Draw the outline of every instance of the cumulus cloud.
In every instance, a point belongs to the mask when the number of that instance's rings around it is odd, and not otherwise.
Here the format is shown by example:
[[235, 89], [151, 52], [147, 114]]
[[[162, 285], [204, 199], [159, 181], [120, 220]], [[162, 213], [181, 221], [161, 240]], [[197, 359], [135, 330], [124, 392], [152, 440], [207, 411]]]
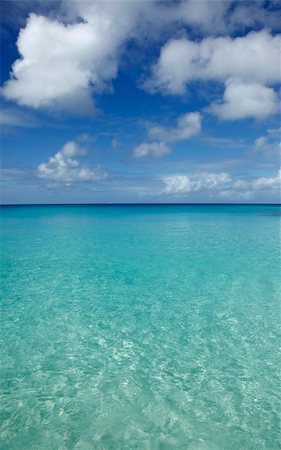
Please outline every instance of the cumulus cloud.
[[261, 119], [278, 112], [278, 99], [273, 87], [267, 85], [274, 85], [280, 82], [281, 70], [280, 65], [280, 57], [281, 35], [271, 35], [266, 29], [258, 32], [252, 32], [245, 36], [233, 38], [227, 37], [208, 37], [197, 43], [186, 38], [169, 40], [161, 50], [159, 59], [152, 69], [152, 76], [143, 86], [150, 92], [160, 91], [165, 94], [184, 94], [189, 83], [197, 80], [212, 81], [225, 83], [225, 89], [223, 101], [214, 103], [208, 110], [225, 120], [243, 119], [249, 117]]
[[194, 112], [185, 114], [179, 117], [177, 122], [177, 126], [173, 128], [165, 128], [162, 126], [157, 125], [149, 128], [149, 135], [151, 138], [155, 138], [165, 142], [174, 142], [188, 139], [197, 134], [201, 131], [201, 116], [199, 112]]
[[62, 148], [60, 151], [60, 154], [64, 157], [69, 157], [85, 155], [86, 153], [86, 149], [85, 149], [80, 146], [74, 141], [68, 141]]
[[61, 23], [31, 13], [25, 28], [21, 30], [17, 41], [17, 45], [21, 58], [14, 62], [11, 78], [4, 85], [2, 92], [6, 99], [15, 100], [19, 104], [35, 108], [60, 106], [67, 107], [71, 101], [80, 103], [86, 110], [91, 110], [91, 90], [90, 83], [91, 79], [89, 58], [94, 42], [94, 37], [91, 29], [82, 23], [66, 26]]
[[278, 110], [278, 100], [277, 95], [273, 89], [258, 83], [241, 82], [241, 80], [233, 79], [226, 82], [226, 86], [223, 98], [223, 102], [219, 102], [213, 103], [209, 109], [212, 112], [220, 118], [224, 120], [229, 120], [242, 119], [250, 117], [258, 119], [262, 119], [276, 113]]
[[232, 38], [228, 37], [206, 38], [199, 42], [195, 42], [185, 38], [169, 40], [161, 50], [159, 60], [153, 68], [152, 79], [145, 84], [149, 90], [173, 94], [181, 94], [185, 92], [187, 83], [196, 80], [211, 80], [224, 82], [230, 78], [238, 78], [246, 82], [253, 82], [265, 84], [270, 83], [278, 83], [280, 79], [280, 51], [281, 39], [280, 35], [272, 36], [266, 29], [259, 32], [252, 32], [243, 37]]
[[251, 190], [259, 190], [266, 189], [277, 190], [280, 194], [281, 182], [281, 169], [280, 169], [275, 177], [261, 177], [254, 180], [247, 181], [246, 184], [247, 188]]
[[184, 175], [180, 174], [176, 175], [171, 175], [163, 177], [162, 180], [165, 184], [165, 188], [161, 192], [162, 194], [167, 195], [180, 195], [198, 191], [205, 189], [208, 190], [212, 190], [217, 189], [230, 183], [231, 179], [230, 174], [222, 172], [217, 174], [215, 173], [201, 173], [189, 175]]
[[[30, 14], [25, 26], [20, 32], [17, 41], [17, 46], [20, 58], [13, 63], [10, 79], [3, 85], [2, 94], [8, 99], [32, 108], [67, 109], [79, 114], [92, 112], [94, 108], [92, 98], [94, 94], [110, 88], [112, 81], [117, 75], [121, 57], [124, 57], [127, 44], [134, 38], [139, 46], [148, 35], [151, 40], [160, 40], [168, 28], [171, 33], [177, 27], [194, 26], [203, 33], [225, 33], [241, 22], [245, 23], [246, 12], [241, 13], [235, 1], [223, 2], [184, 0], [177, 2], [138, 1], [120, 2], [72, 0], [60, 2], [55, 11], [35, 5], [37, 13]], [[183, 92], [187, 83], [193, 79], [217, 79], [225, 81], [229, 77], [237, 76], [263, 83], [274, 82], [279, 61], [278, 49], [281, 38], [272, 36], [266, 30], [239, 38], [207, 38], [198, 43], [185, 39], [175, 39], [168, 42], [163, 48], [158, 62], [154, 68], [153, 78], [147, 85], [148, 89], [176, 93]], [[256, 5], [251, 5], [251, 26], [272, 23], [273, 13]], [[25, 15], [28, 8], [24, 7]]]
[[78, 160], [72, 158], [75, 156], [85, 155], [86, 151], [83, 149], [73, 141], [69, 141], [64, 145], [62, 149], [49, 159], [48, 163], [42, 163], [37, 167], [37, 177], [65, 183], [82, 182], [95, 181], [103, 179], [106, 177], [106, 172], [100, 168], [92, 169], [86, 166], [81, 166]]
[[[118, 68], [119, 52], [124, 41], [129, 38], [140, 8], [139, 2], [133, 5], [114, 2], [80, 2], [75, 0], [64, 4], [67, 10], [66, 16], [71, 23], [66, 23], [36, 14], [30, 14], [25, 27], [19, 33], [17, 45], [20, 58], [14, 62], [10, 79], [3, 86], [2, 93], [7, 99], [15, 101], [19, 104], [35, 108], [61, 108], [82, 113], [93, 111], [92, 92], [100, 92], [107, 88], [112, 79], [116, 77]], [[80, 22], [76, 23], [79, 16]]]
[[223, 197], [232, 197], [238, 194], [243, 197], [250, 197], [257, 191], [267, 191], [274, 192], [280, 196], [281, 180], [281, 170], [279, 170], [277, 175], [272, 177], [261, 177], [254, 179], [247, 180], [241, 179], [233, 179], [229, 173], [222, 172], [220, 173], [211, 173], [205, 172], [190, 174], [178, 174], [165, 176], [161, 179], [165, 186], [160, 192], [161, 195], [176, 196], [188, 195], [194, 192], [204, 191], [204, 194], [212, 194], [216, 192]]
[[170, 153], [170, 151], [169, 147], [162, 142], [152, 142], [150, 143], [143, 143], [138, 146], [134, 149], [134, 157], [137, 158], [141, 158], [146, 156], [150, 156], [158, 158], [160, 158]]

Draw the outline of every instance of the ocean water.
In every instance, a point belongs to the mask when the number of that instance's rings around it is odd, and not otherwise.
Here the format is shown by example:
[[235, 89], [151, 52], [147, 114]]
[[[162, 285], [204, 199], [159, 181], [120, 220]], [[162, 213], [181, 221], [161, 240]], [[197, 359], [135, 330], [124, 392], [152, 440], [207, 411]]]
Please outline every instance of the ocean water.
[[280, 450], [280, 356], [277, 351], [280, 341], [280, 206], [184, 206], [47, 206], [1, 207], [2, 236], [1, 241], [2, 282], [1, 327], [1, 450], [62, 450], [66, 449], [147, 450]]

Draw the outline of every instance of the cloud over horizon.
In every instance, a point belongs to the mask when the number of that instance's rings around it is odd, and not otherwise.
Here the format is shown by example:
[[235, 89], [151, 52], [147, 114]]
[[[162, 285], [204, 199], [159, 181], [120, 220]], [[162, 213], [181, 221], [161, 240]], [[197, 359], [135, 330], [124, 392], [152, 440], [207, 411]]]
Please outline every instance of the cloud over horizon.
[[[92, 191], [100, 198], [134, 201], [150, 192], [156, 193], [154, 199], [161, 201], [165, 196], [186, 195], [191, 199], [228, 199], [245, 197], [270, 201], [277, 198], [277, 189], [268, 187], [279, 182], [274, 175], [280, 160], [280, 91], [281, 6], [278, 1], [266, 2], [215, 1], [211, 0], [147, 1], [60, 0], [56, 2], [4, 2], [3, 64], [1, 64], [2, 85], [0, 92], [3, 104], [0, 110], [0, 123], [3, 133], [3, 161], [7, 196], [15, 198], [22, 182], [29, 197], [38, 185], [49, 199], [52, 194], [44, 189], [49, 179], [49, 191], [60, 189], [83, 199]], [[85, 147], [93, 142], [96, 146], [88, 157]], [[62, 142], [67, 142], [57, 153], [51, 149], [60, 148]]]
[[184, 196], [188, 196], [190, 193], [204, 191], [207, 197], [218, 191], [218, 195], [225, 198], [239, 196], [247, 198], [251, 198], [256, 191], [266, 190], [264, 191], [272, 191], [277, 199], [280, 199], [281, 175], [281, 169], [279, 169], [277, 175], [272, 177], [261, 177], [248, 180], [232, 178], [230, 174], [225, 172], [215, 173], [203, 172], [188, 174], [178, 174], [165, 176], [161, 179], [165, 186], [160, 192], [161, 195], [179, 197]]
[[102, 180], [106, 178], [106, 172], [100, 168], [93, 169], [86, 166], [81, 166], [78, 160], [73, 158], [74, 156], [78, 157], [86, 154], [86, 150], [82, 148], [76, 143], [73, 141], [69, 141], [64, 145], [62, 149], [49, 159], [47, 163], [41, 163], [37, 169], [37, 174], [39, 178], [42, 178], [56, 181], [66, 183], [85, 182]]

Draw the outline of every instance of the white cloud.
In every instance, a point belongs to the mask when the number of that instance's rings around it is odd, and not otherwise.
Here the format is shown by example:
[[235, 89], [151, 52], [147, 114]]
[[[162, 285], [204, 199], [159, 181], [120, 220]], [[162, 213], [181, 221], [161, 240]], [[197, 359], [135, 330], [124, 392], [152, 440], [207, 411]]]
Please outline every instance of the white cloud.
[[229, 174], [224, 172], [218, 173], [211, 173], [203, 172], [191, 174], [183, 174], [169, 175], [162, 178], [162, 181], [165, 186], [160, 192], [161, 195], [176, 196], [188, 195], [193, 192], [205, 191], [203, 193], [212, 195], [216, 191], [221, 197], [235, 197], [235, 195], [239, 195], [240, 197], [249, 198], [256, 192], [267, 191], [274, 192], [280, 196], [281, 180], [281, 169], [278, 173], [276, 176], [268, 177], [261, 177], [254, 179], [233, 179]]
[[[139, 46], [148, 39], [158, 41], [164, 36], [189, 24], [201, 33], [227, 33], [241, 24], [249, 26], [249, 20], [252, 27], [266, 23], [274, 25], [277, 21], [274, 12], [257, 5], [247, 5], [242, 8], [235, 2], [204, 0], [205, 1], [183, 0], [178, 2], [138, 1], [125, 2], [113, 1], [104, 1], [64, 0], [52, 12], [50, 7], [44, 8], [38, 4], [34, 9], [50, 16], [32, 13], [19, 33], [17, 45], [20, 58], [14, 62], [10, 78], [3, 86], [2, 93], [7, 99], [32, 108], [66, 109], [79, 114], [94, 111], [92, 95], [111, 88], [111, 82], [117, 75], [121, 57], [126, 55], [126, 45], [134, 38]], [[272, 36], [268, 31], [252, 32], [244, 37], [231, 38], [227, 37], [208, 38], [196, 43], [185, 38], [170, 40], [162, 49], [160, 57], [153, 71], [153, 79], [146, 83], [147, 89], [171, 93], [183, 93], [189, 81], [198, 79], [226, 81], [229, 77], [238, 77], [242, 80], [264, 84], [276, 82], [280, 75], [279, 60], [280, 36]], [[28, 8], [24, 7], [24, 15]]]
[[263, 136], [261, 136], [255, 140], [254, 147], [254, 151], [262, 151], [268, 146], [268, 142], [267, 137]]
[[226, 28], [225, 19], [225, 15], [230, 7], [231, 2], [227, 1], [218, 1], [214, 2], [213, 0], [201, 0], [197, 1], [192, 0], [179, 3], [176, 13], [178, 19], [183, 21], [188, 24], [201, 28], [201, 30], [210, 32], [215, 30], [218, 31], [222, 31]]
[[170, 153], [170, 149], [162, 142], [152, 142], [150, 143], [143, 143], [138, 146], [134, 149], [134, 157], [137, 158], [141, 158], [147, 156], [152, 156], [157, 158], [161, 158], [161, 157]]
[[233, 38], [227, 37], [209, 37], [197, 42], [184, 38], [169, 40], [161, 50], [159, 60], [153, 68], [152, 79], [145, 84], [149, 90], [173, 94], [181, 94], [185, 92], [187, 83], [196, 80], [211, 80], [224, 82], [230, 78], [238, 78], [245, 82], [266, 84], [280, 82], [280, 51], [281, 39], [280, 35], [273, 36], [266, 30], [258, 32], [252, 32], [245, 36]]
[[159, 91], [165, 94], [184, 94], [189, 83], [196, 80], [213, 81], [225, 83], [224, 102], [214, 102], [208, 110], [225, 120], [243, 119], [248, 117], [261, 119], [270, 116], [278, 111], [278, 98], [274, 88], [267, 86], [280, 83], [281, 70], [280, 65], [280, 57], [281, 35], [272, 36], [266, 29], [258, 32], [252, 32], [245, 36], [233, 38], [227, 37], [209, 37], [197, 42], [185, 38], [169, 40], [163, 47], [158, 60], [152, 70], [152, 78], [145, 83], [144, 87], [151, 92]]
[[89, 57], [94, 43], [94, 37], [90, 28], [83, 23], [66, 26], [56, 21], [52, 21], [48, 18], [31, 14], [24, 29], [20, 32], [17, 43], [18, 50], [21, 56], [13, 65], [13, 71], [10, 80], [4, 84], [2, 92], [7, 99], [16, 101], [21, 105], [29, 106], [34, 108], [47, 107], [68, 106], [70, 101], [83, 102], [89, 110], [91, 106], [91, 89], [90, 84], [91, 78]]
[[[7, 99], [15, 101], [19, 104], [35, 108], [56, 108], [71, 109], [76, 113], [83, 113], [93, 111], [92, 93], [103, 91], [117, 74], [119, 54], [122, 43], [129, 37], [134, 25], [140, 6], [111, 2], [84, 2], [74, 1], [65, 3], [66, 12], [71, 23], [66, 25], [60, 21], [34, 14], [30, 14], [25, 28], [20, 31], [17, 42], [17, 46], [21, 57], [13, 65], [11, 77], [3, 86], [2, 93]], [[80, 17], [80, 23], [73, 23], [73, 19]]]
[[[280, 27], [280, 19], [274, 8], [270, 9], [266, 7], [264, 1], [258, 1], [246, 2], [234, 0], [221, 1], [207, 0], [185, 0], [178, 3], [178, 8], [174, 7], [175, 15], [179, 20], [196, 27], [200, 31], [214, 34], [223, 33], [230, 33], [242, 27], [253, 28], [257, 25], [260, 27], [263, 26], [279, 31]], [[271, 5], [275, 2], [271, 0]]]
[[[145, 2], [131, 1], [123, 12], [123, 16], [130, 7], [139, 7], [138, 3], [146, 4], [142, 14], [151, 26], [152, 23], [156, 27], [166, 26], [172, 22], [180, 22], [194, 26], [202, 32], [221, 33], [232, 31], [241, 25], [253, 28], [258, 24], [258, 26], [264, 25], [271, 29], [280, 29], [280, 20], [275, 8], [264, 7], [264, 1], [248, 2], [243, 2], [235, 0], [222, 1], [206, 0], [180, 0], [176, 3], [172, 2], [158, 2], [154, 0], [146, 0]], [[73, 12], [79, 12], [81, 17], [90, 12], [94, 4], [97, 4], [100, 10], [104, 7], [104, 3], [109, 3], [107, 10], [114, 9], [116, 3], [118, 9], [122, 8], [121, 2], [103, 2], [96, 0], [71, 0], [73, 1], [65, 0], [61, 2], [47, 2], [49, 1], [32, 2], [32, 11], [42, 14], [60, 14], [63, 6], [63, 12], [66, 17], [73, 18]], [[14, 5], [12, 10], [8, 9], [5, 13], [5, 22], [11, 26], [17, 28], [24, 23], [30, 9], [30, 2], [25, 1]], [[278, 5], [279, 0], [271, 0], [271, 6]]]
[[280, 129], [272, 129], [268, 130], [268, 134], [265, 136], [261, 136], [255, 140], [253, 147], [253, 152], [256, 153], [261, 153], [265, 155], [270, 155], [274, 154], [281, 155]]
[[78, 145], [75, 141], [68, 141], [62, 148], [60, 151], [61, 155], [65, 157], [71, 157], [75, 156], [84, 155], [86, 154], [86, 150]]
[[197, 134], [201, 131], [201, 115], [197, 112], [184, 114], [177, 119], [177, 126], [175, 127], [166, 128], [160, 125], [149, 126], [148, 130], [148, 134], [151, 139], [157, 139], [157, 142], [146, 142], [141, 144], [135, 148], [133, 153], [135, 158], [141, 158], [147, 156], [151, 156], [160, 158], [170, 153], [170, 148], [165, 144], [188, 139]]
[[281, 186], [281, 168], [278, 172], [277, 176], [273, 177], [261, 177], [256, 179], [249, 182], [248, 183], [248, 188], [254, 190], [270, 189], [277, 190], [280, 192]]
[[177, 126], [173, 128], [165, 128], [159, 125], [155, 126], [149, 128], [149, 137], [158, 139], [165, 142], [174, 142], [188, 139], [197, 134], [201, 131], [201, 115], [197, 112], [185, 114], [179, 117], [177, 122]]
[[223, 98], [223, 103], [216, 102], [212, 104], [209, 110], [223, 120], [229, 120], [242, 119], [250, 117], [258, 119], [262, 119], [275, 113], [278, 111], [278, 100], [275, 91], [271, 88], [258, 83], [241, 82], [239, 79], [231, 79], [226, 82], [226, 86]]
[[234, 7], [229, 15], [228, 26], [229, 29], [234, 29], [240, 27], [254, 28], [257, 24], [260, 28], [260, 26], [264, 26], [272, 30], [280, 31], [280, 17], [277, 11], [274, 6], [279, 8], [280, 6], [279, 0], [271, 0], [270, 3], [271, 8], [268, 8], [264, 1], [246, 2], [236, 2], [235, 4], [230, 2], [228, 3], [233, 7]]
[[39, 178], [54, 180], [58, 182], [68, 183], [79, 182], [95, 181], [103, 179], [106, 177], [106, 172], [99, 168], [93, 169], [86, 166], [81, 166], [78, 160], [71, 158], [74, 156], [85, 154], [85, 150], [81, 149], [75, 142], [69, 141], [64, 145], [62, 149], [53, 156], [49, 158], [49, 162], [40, 164], [37, 169], [37, 174]]
[[165, 184], [165, 188], [161, 192], [162, 194], [167, 195], [179, 195], [186, 194], [202, 190], [215, 190], [230, 183], [231, 179], [230, 174], [222, 172], [217, 174], [215, 173], [209, 173], [203, 172], [199, 173], [190, 175], [184, 175], [180, 174], [176, 175], [171, 175], [163, 177], [162, 180]]

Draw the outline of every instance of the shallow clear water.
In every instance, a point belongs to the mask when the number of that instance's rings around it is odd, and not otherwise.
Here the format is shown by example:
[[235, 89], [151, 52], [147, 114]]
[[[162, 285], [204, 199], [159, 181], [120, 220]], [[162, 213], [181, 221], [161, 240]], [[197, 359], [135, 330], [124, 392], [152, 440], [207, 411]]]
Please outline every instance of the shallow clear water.
[[43, 206], [39, 207], [2, 207], [2, 294], [1, 444], [1, 450], [111, 449], [115, 450], [136, 449], [245, 450], [280, 449], [280, 389], [278, 347], [280, 340], [280, 206]]

